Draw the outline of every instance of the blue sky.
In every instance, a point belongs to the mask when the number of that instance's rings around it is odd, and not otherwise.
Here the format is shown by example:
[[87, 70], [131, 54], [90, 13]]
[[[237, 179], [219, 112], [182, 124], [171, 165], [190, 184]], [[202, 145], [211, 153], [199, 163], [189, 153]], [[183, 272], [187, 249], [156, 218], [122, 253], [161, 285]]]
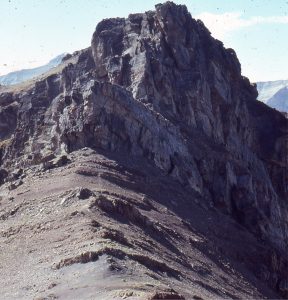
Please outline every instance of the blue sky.
[[[65, 52], [72, 52], [89, 46], [93, 32], [97, 24], [102, 18], [126, 16], [133, 12], [141, 12], [154, 9], [154, 5], [162, 1], [147, 0], [143, 1], [121, 0], [0, 0], [0, 75], [18, 69], [37, 66], [47, 62], [56, 55]], [[253, 81], [288, 79], [288, 62], [287, 58], [288, 48], [288, 0], [176, 0], [173, 2], [186, 5], [194, 18], [202, 19], [211, 32], [213, 36], [223, 41], [225, 46], [234, 48], [242, 65], [242, 73]]]

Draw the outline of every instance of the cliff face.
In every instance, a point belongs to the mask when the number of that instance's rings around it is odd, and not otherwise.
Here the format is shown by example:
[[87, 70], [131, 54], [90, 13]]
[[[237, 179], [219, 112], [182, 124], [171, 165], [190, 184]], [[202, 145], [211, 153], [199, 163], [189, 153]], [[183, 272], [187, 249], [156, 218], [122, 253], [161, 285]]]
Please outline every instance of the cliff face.
[[[288, 137], [288, 123], [284, 116], [256, 100], [257, 91], [247, 78], [242, 77], [240, 64], [233, 50], [224, 48], [222, 43], [212, 37], [201, 21], [194, 20], [185, 7], [168, 2], [156, 6], [156, 11], [130, 15], [127, 19], [106, 19], [99, 23], [93, 36], [91, 47], [74, 55], [73, 59], [64, 66], [62, 71], [40, 80], [33, 85], [18, 91], [6, 90], [0, 96], [0, 155], [2, 183], [8, 175], [5, 171], [17, 167], [23, 167], [46, 162], [55, 156], [67, 154], [84, 147], [128, 154], [134, 157], [147, 159], [169, 176], [181, 183], [183, 189], [192, 189], [200, 198], [201, 205], [217, 209], [233, 218], [262, 240], [284, 253], [288, 250]], [[284, 261], [268, 274], [267, 282], [278, 274], [275, 286], [287, 276]]]

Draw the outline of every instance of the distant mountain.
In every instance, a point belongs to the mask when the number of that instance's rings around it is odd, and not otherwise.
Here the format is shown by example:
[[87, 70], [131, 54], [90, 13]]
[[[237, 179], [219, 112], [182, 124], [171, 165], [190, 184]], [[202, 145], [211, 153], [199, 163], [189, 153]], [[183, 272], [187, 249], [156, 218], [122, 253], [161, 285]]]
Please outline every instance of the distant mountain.
[[0, 85], [11, 85], [23, 82], [24, 81], [28, 80], [34, 77], [42, 74], [59, 65], [61, 62], [63, 58], [67, 53], [64, 53], [57, 56], [51, 60], [46, 64], [45, 65], [30, 69], [25, 69], [8, 73], [8, 74], [0, 76]]
[[267, 105], [268, 105], [273, 108], [275, 108], [280, 111], [287, 112], [288, 112], [288, 87], [286, 86], [281, 89], [272, 97], [267, 101]]
[[270, 106], [271, 107], [283, 112], [288, 112], [288, 80], [277, 80], [279, 81], [258, 82], [257, 85], [257, 89], [259, 94], [258, 99], [258, 100], [263, 102]]

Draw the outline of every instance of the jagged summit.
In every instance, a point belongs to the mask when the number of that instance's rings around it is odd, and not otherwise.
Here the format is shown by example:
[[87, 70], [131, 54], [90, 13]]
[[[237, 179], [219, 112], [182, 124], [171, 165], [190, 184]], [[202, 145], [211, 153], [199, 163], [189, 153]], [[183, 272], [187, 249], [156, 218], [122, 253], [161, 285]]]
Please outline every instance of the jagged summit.
[[[233, 50], [224, 48], [222, 43], [214, 39], [201, 21], [194, 20], [188, 12], [186, 6], [177, 5], [172, 2], [156, 5], [156, 11], [150, 11], [143, 14], [131, 14], [127, 19], [121, 18], [103, 20], [98, 24], [92, 39], [92, 51], [98, 76], [102, 79], [106, 77], [110, 82], [126, 86], [133, 92], [133, 96], [138, 98], [142, 95], [135, 94], [142, 84], [141, 79], [152, 72], [156, 78], [150, 78], [150, 84], [159, 85], [161, 80], [166, 84], [164, 71], [173, 69], [173, 76], [180, 76], [180, 83], [185, 79], [181, 73], [185, 73], [187, 80], [191, 83], [191, 79], [195, 81], [200, 78], [208, 76], [213, 70], [213, 66], [209, 65], [212, 59], [214, 64], [219, 64], [227, 70], [226, 79], [241, 79], [241, 69], [240, 64]], [[154, 99], [156, 95], [144, 93], [144, 97]], [[162, 87], [171, 89], [168, 81], [166, 86]], [[132, 83], [124, 76], [133, 78]], [[143, 71], [140, 75], [138, 70]]]
[[[16, 244], [13, 236], [20, 237], [22, 231], [31, 236], [36, 248], [35, 255], [49, 272], [44, 274], [30, 259], [25, 268], [37, 269], [43, 292], [46, 296], [48, 288], [45, 284], [59, 275], [58, 287], [53, 287], [54, 294], [64, 299], [71, 287], [77, 292], [84, 289], [88, 299], [98, 287], [87, 279], [94, 276], [103, 279], [99, 292], [100, 298], [106, 295], [129, 295], [146, 299], [148, 294], [156, 290], [151, 299], [184, 295], [189, 300], [191, 296], [207, 298], [224, 297], [253, 298], [287, 296], [287, 260], [286, 256], [288, 232], [287, 147], [288, 120], [281, 114], [256, 100], [258, 91], [241, 73], [241, 66], [234, 51], [213, 38], [202, 22], [193, 19], [185, 6], [168, 2], [156, 5], [156, 10], [121, 18], [105, 19], [98, 24], [92, 38], [91, 47], [76, 53], [61, 66], [58, 71], [25, 86], [1, 89], [0, 100], [0, 195], [3, 201], [1, 216], [5, 228], [1, 243], [6, 247]], [[70, 274], [70, 269], [80, 275], [69, 283], [64, 283], [63, 274]], [[42, 255], [40, 247], [49, 247], [46, 261]], [[31, 223], [27, 226], [22, 216], [28, 216]], [[2, 254], [0, 261], [9, 261], [9, 257]], [[23, 253], [29, 258], [30, 244]], [[119, 284], [119, 276], [130, 282]], [[41, 219], [46, 222], [41, 231]]]

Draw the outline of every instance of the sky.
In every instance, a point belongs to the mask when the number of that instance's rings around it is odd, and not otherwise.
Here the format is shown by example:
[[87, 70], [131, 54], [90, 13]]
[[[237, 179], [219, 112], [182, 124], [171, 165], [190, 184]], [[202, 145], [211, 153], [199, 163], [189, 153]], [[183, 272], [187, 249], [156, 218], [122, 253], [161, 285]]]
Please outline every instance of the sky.
[[[142, 1], [134, 0], [0, 0], [0, 75], [16, 70], [38, 66], [48, 62], [52, 58], [64, 52], [70, 53], [90, 46], [92, 35], [98, 22], [105, 18], [114, 17], [127, 17], [129, 13], [142, 12], [154, 9], [154, 5], [162, 0], [148, 0]], [[174, 3], [186, 5], [193, 18], [201, 19], [208, 28], [213, 36], [223, 42], [225, 47], [235, 49], [242, 66], [242, 74], [254, 82], [275, 80], [288, 79], [288, 0], [174, 0]]]

